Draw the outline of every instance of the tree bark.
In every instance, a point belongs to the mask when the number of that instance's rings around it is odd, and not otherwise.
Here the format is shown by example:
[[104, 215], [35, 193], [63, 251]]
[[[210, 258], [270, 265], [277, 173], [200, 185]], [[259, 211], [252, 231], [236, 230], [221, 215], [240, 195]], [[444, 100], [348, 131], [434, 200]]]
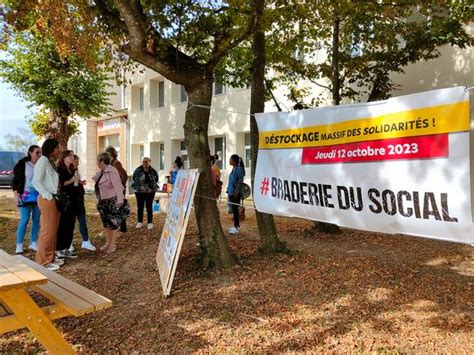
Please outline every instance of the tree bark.
[[202, 105], [206, 107], [211, 107], [212, 91], [212, 78], [205, 78], [198, 85], [187, 88], [188, 96], [188, 108], [186, 114], [184, 127], [185, 141], [190, 159], [190, 164], [191, 168], [198, 168], [200, 175], [195, 197], [194, 202], [195, 214], [198, 226], [199, 234], [200, 246], [202, 254], [202, 266], [207, 269], [229, 269], [235, 262], [234, 258], [230, 252], [226, 238], [221, 225], [219, 212], [215, 199], [215, 189], [211, 181], [210, 158], [210, 151], [208, 141], [209, 108], [196, 107], [193, 105]]
[[[254, 0], [254, 4], [257, 14], [257, 24], [258, 28], [253, 36], [253, 58], [251, 86], [250, 122], [251, 154], [251, 184], [254, 186], [255, 173], [256, 169], [258, 145], [259, 135], [256, 120], [254, 114], [260, 112], [264, 112], [265, 96], [264, 98], [265, 88], [265, 36], [261, 21], [263, 14], [264, 4], [264, 0]], [[263, 253], [273, 253], [287, 251], [285, 243], [279, 240], [274, 222], [273, 215], [256, 211], [256, 217], [261, 243], [258, 250]]]
[[333, 105], [339, 105], [341, 99], [340, 90], [341, 88], [339, 68], [339, 38], [340, 24], [340, 20], [337, 16], [333, 23], [332, 46], [332, 76], [331, 74], [332, 87]]
[[[333, 23], [332, 50], [332, 73], [331, 77], [332, 87], [332, 93], [333, 105], [338, 106], [341, 100], [341, 93], [340, 95], [341, 86], [339, 68], [339, 49], [340, 43], [339, 38], [340, 24], [340, 20], [337, 16]], [[333, 234], [337, 234], [341, 232], [340, 228], [335, 224], [324, 222], [320, 222], [318, 221], [314, 223], [313, 229], [319, 232]]]
[[[128, 41], [122, 48], [132, 59], [157, 72], [172, 81], [185, 86], [188, 96], [188, 108], [186, 114], [184, 128], [185, 140], [192, 168], [199, 168], [200, 176], [194, 201], [195, 213], [199, 231], [199, 236], [202, 254], [202, 264], [204, 268], [223, 269], [231, 267], [235, 261], [230, 252], [221, 224], [210, 174], [210, 151], [208, 141], [208, 128], [212, 95], [212, 88], [213, 74], [220, 61], [229, 51], [248, 37], [253, 32], [253, 24], [251, 20], [248, 27], [241, 36], [234, 40], [228, 34], [215, 37], [211, 57], [205, 65], [197, 59], [181, 51], [156, 31], [148, 16], [144, 12], [140, 1], [113, 0], [120, 14]], [[205, 107], [198, 107], [193, 105], [201, 105]], [[157, 47], [158, 42], [163, 44]]]
[[[201, 252], [201, 261], [203, 269], [213, 269], [217, 270], [228, 269], [235, 263], [235, 259], [230, 252], [222, 227], [215, 197], [215, 189], [212, 185], [210, 171], [210, 152], [208, 140], [208, 130], [212, 92], [212, 73], [206, 70], [204, 65], [194, 62], [186, 67], [182, 64], [179, 71], [165, 70], [156, 58], [150, 60], [149, 55], [143, 55], [142, 51], [131, 52], [133, 59], [160, 73], [169, 79], [174, 78], [182, 79], [179, 83], [185, 87], [188, 95], [188, 104], [185, 118], [184, 131], [185, 141], [189, 156], [190, 168], [199, 168], [200, 176], [194, 201], [195, 214], [198, 226]], [[201, 105], [205, 107], [197, 107], [193, 105]]]
[[69, 141], [68, 120], [69, 114], [66, 112], [51, 112], [50, 115], [49, 122], [50, 122], [48, 131], [45, 136], [45, 138], [53, 138], [58, 140], [60, 150], [63, 151], [67, 149], [68, 139]]
[[370, 93], [368, 97], [367, 102], [371, 102], [381, 100], [388, 99], [390, 96], [390, 90], [393, 86], [390, 83], [389, 75], [387, 73], [383, 73], [376, 76], [372, 83], [372, 87]]

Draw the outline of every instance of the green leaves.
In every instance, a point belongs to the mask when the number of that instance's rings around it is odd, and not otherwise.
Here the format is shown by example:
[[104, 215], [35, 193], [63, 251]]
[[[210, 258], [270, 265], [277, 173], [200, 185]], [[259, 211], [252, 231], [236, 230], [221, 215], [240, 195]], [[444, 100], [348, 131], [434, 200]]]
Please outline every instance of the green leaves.
[[34, 104], [50, 111], [66, 113], [67, 116], [73, 115], [85, 118], [97, 116], [111, 111], [107, 90], [108, 85], [107, 81], [110, 77], [107, 72], [89, 69], [78, 56], [72, 55], [61, 58], [56, 50], [56, 44], [52, 39], [35, 37], [30, 33], [21, 33], [13, 37], [8, 47], [9, 54], [7, 59], [0, 61], [1, 77], [12, 85], [22, 97]]
[[[32, 132], [38, 137], [43, 137], [50, 132], [50, 126], [51, 122], [50, 118], [51, 112], [48, 112], [43, 109], [38, 111], [33, 118], [27, 120]], [[67, 128], [68, 136], [71, 136], [79, 133], [79, 123], [73, 119], [69, 119], [67, 124]]]
[[[463, 26], [473, 19], [473, 8], [468, 6], [468, 1], [444, 2], [437, 4], [430, 2], [398, 1], [390, 2], [319, 1], [309, 2], [293, 0], [275, 2], [276, 6], [269, 11], [273, 24], [268, 32], [270, 60], [269, 64], [278, 70], [280, 83], [291, 86], [305, 79], [322, 85], [332, 89], [337, 81], [340, 86], [339, 93], [343, 99], [364, 100], [378, 100], [387, 98], [398, 87], [391, 81], [390, 73], [403, 72], [403, 68], [410, 63], [436, 58], [440, 55], [438, 48], [444, 44], [456, 45], [462, 48], [473, 44], [473, 38], [466, 33]], [[334, 51], [333, 24], [337, 18], [339, 22], [339, 34], [336, 51]], [[335, 74], [333, 71], [333, 63], [337, 60], [338, 69]], [[293, 55], [296, 51], [304, 54], [301, 59]]]

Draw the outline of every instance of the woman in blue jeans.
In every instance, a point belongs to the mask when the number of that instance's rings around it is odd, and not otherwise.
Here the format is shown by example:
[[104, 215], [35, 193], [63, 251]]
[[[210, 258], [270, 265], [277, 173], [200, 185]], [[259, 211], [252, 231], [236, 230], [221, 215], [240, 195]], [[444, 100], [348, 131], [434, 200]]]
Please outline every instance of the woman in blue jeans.
[[240, 229], [240, 221], [239, 208], [241, 203], [242, 195], [242, 190], [243, 182], [245, 175], [245, 168], [241, 157], [234, 153], [230, 158], [229, 163], [233, 168], [231, 173], [229, 177], [227, 189], [228, 199], [232, 212], [233, 216], [233, 222], [234, 226], [229, 229], [229, 233], [234, 235], [239, 233]]
[[[91, 251], [95, 251], [96, 247], [90, 242], [86, 218], [86, 214], [84, 198], [85, 192], [83, 185], [85, 184], [85, 180], [80, 180], [76, 188], [80, 191], [77, 195], [78, 200], [77, 207], [78, 205], [77, 215], [77, 219], [79, 223], [79, 228], [82, 239], [81, 249], [86, 249]], [[74, 155], [74, 160], [73, 164], [74, 170], [78, 173], [79, 162], [80, 158], [76, 155]], [[72, 243], [69, 249], [70, 252], [74, 252], [74, 247]]]
[[37, 251], [37, 238], [39, 230], [40, 215], [40, 211], [37, 204], [38, 193], [32, 184], [34, 173], [34, 167], [41, 155], [41, 149], [38, 145], [33, 145], [28, 148], [27, 156], [18, 161], [13, 170], [14, 176], [12, 183], [12, 187], [16, 202], [20, 212], [20, 220], [17, 231], [16, 251], [17, 255], [23, 252], [23, 242], [29, 220], [31, 215], [32, 220], [29, 250]]

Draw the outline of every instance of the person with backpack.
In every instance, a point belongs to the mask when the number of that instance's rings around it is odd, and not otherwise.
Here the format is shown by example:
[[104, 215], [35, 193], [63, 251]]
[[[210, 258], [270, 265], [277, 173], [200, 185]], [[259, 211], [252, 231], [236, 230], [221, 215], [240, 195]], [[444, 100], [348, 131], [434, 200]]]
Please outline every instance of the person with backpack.
[[233, 168], [231, 173], [229, 176], [227, 189], [228, 199], [232, 212], [233, 218], [233, 222], [234, 226], [229, 229], [229, 233], [234, 235], [239, 233], [240, 229], [240, 222], [239, 209], [242, 197], [242, 192], [243, 182], [245, 175], [245, 169], [244, 164], [241, 157], [236, 154], [232, 154], [230, 158], [229, 163]]
[[32, 221], [31, 228], [29, 250], [37, 251], [37, 238], [40, 226], [40, 211], [37, 204], [38, 192], [33, 186], [34, 166], [41, 156], [41, 148], [37, 145], [31, 145], [28, 150], [27, 156], [19, 160], [14, 167], [13, 171], [14, 177], [11, 185], [20, 214], [20, 220], [17, 231], [16, 250], [17, 254], [23, 253], [23, 243], [28, 223], [31, 215]]

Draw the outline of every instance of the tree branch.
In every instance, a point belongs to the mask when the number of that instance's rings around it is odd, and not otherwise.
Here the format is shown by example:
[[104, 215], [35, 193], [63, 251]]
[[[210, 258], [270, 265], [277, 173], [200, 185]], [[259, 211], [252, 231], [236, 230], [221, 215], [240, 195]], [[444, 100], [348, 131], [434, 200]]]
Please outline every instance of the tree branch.
[[[201, 75], [205, 71], [204, 66], [182, 52], [161, 37], [153, 27], [151, 23], [145, 14], [139, 0], [130, 1], [124, 0], [113, 0], [127, 28], [128, 36], [128, 43], [122, 47], [123, 51], [136, 61], [158, 72], [170, 80], [176, 83], [181, 84], [189, 83], [190, 79], [189, 74], [189, 69]], [[157, 43], [162, 43], [161, 49], [164, 52], [159, 55], [156, 53], [157, 47]]]
[[142, 9], [142, 15], [137, 14], [137, 3], [132, 9], [132, 5], [130, 1], [122, 0], [113, 0], [122, 18], [126, 25], [128, 31], [130, 47], [131, 47], [132, 51], [140, 51], [145, 48], [146, 28], [144, 29], [143, 18], [146, 22], [145, 16]]
[[265, 85], [267, 89], [270, 93], [276, 107], [279, 112], [283, 111], [282, 110], [281, 106], [279, 104], [275, 96], [274, 95], [273, 91], [270, 86], [267, 79], [265, 79]]
[[257, 26], [257, 16], [255, 11], [253, 11], [249, 22], [246, 30], [237, 38], [233, 41], [228, 41], [230, 37], [228, 34], [223, 34], [222, 32], [215, 34], [215, 44], [212, 55], [206, 66], [209, 71], [213, 71], [223, 57], [227, 55], [229, 51], [237, 46], [246, 39], [256, 30]]
[[331, 91], [332, 90], [331, 87], [321, 84], [310, 78], [308, 78], [310, 82], [320, 87]]
[[120, 18], [120, 13], [115, 9], [111, 10], [107, 5], [106, 0], [95, 0], [95, 9], [99, 15], [99, 17], [104, 18], [102, 22], [107, 24], [110, 29], [114, 29], [120, 32], [128, 33], [128, 29], [125, 23]]

